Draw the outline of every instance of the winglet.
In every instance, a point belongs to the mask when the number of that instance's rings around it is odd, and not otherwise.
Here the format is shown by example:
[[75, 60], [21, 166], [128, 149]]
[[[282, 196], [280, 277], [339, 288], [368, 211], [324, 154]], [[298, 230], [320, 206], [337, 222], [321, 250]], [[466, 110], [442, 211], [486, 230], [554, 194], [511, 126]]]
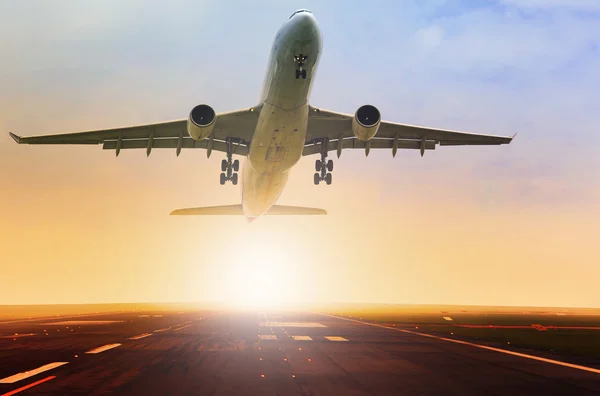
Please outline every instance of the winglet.
[[14, 140], [19, 144], [21, 143], [21, 137], [20, 137], [16, 135], [11, 132], [9, 132], [9, 134], [13, 139]]

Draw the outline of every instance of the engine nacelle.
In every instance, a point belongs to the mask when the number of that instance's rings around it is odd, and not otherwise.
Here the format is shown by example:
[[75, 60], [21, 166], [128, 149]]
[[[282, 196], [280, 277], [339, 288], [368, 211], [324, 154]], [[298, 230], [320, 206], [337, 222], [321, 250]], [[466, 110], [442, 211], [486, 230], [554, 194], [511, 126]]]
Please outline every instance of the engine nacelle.
[[187, 124], [187, 131], [190, 137], [197, 141], [205, 140], [211, 133], [214, 127], [216, 118], [216, 113], [210, 106], [203, 104], [194, 107], [190, 113]]
[[352, 122], [352, 129], [355, 136], [362, 141], [368, 141], [376, 135], [381, 121], [380, 113], [378, 109], [371, 105], [362, 105], [356, 112]]

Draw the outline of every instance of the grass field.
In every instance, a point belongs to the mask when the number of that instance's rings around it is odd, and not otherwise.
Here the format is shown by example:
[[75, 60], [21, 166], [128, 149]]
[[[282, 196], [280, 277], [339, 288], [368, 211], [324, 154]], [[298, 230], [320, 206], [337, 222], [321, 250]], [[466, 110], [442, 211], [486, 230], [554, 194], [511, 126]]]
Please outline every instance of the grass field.
[[520, 351], [524, 350], [542, 352], [546, 356], [555, 356], [560, 355], [588, 359], [591, 365], [600, 366], [600, 309], [515, 307], [433, 306], [377, 305], [337, 304], [328, 306], [325, 312], [361, 320], [380, 323], [446, 337], [481, 343]]

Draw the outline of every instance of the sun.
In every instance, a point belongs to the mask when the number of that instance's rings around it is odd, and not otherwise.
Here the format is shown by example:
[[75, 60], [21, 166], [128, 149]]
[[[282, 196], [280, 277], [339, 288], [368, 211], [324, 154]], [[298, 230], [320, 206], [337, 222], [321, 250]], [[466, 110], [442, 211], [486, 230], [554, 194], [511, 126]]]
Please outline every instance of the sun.
[[224, 272], [225, 276], [222, 290], [225, 292], [224, 301], [227, 305], [239, 308], [247, 308], [256, 309], [276, 307], [293, 300], [297, 289], [295, 280], [298, 262], [294, 257], [293, 252], [285, 251], [282, 244], [277, 243], [280, 237], [271, 232], [266, 235], [262, 232], [250, 238], [244, 238], [240, 244], [235, 247], [236, 252], [232, 256], [232, 260], [226, 260], [231, 265]]

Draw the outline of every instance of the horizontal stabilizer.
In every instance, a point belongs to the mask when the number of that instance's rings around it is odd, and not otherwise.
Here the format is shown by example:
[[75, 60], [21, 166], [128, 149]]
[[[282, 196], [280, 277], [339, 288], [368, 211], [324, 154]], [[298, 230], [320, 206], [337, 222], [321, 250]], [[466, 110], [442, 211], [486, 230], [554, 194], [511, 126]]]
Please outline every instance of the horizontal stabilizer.
[[[170, 215], [244, 215], [242, 205], [229, 205], [225, 206], [218, 206], [206, 207], [190, 208], [174, 210]], [[315, 208], [300, 207], [279, 205], [273, 205], [264, 215], [326, 215], [327, 211], [323, 209]]]

